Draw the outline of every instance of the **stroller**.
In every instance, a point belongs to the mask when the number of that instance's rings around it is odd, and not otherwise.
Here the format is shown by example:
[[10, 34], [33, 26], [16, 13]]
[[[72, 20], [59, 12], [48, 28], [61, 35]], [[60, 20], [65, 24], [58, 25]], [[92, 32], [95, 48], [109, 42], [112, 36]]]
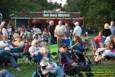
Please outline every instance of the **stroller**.
[[67, 46], [62, 46], [62, 47], [67, 49], [67, 50], [66, 54], [59, 51], [59, 62], [63, 67], [65, 74], [71, 76], [75, 76], [76, 77], [76, 73], [79, 77], [84, 77], [83, 74], [84, 73], [86, 73], [86, 76], [89, 77], [93, 77], [93, 74], [91, 72], [91, 68], [89, 64], [89, 62], [87, 62], [85, 56], [84, 57], [83, 53], [77, 52], [77, 51], [72, 49], [74, 45], [69, 48], [65, 47]]

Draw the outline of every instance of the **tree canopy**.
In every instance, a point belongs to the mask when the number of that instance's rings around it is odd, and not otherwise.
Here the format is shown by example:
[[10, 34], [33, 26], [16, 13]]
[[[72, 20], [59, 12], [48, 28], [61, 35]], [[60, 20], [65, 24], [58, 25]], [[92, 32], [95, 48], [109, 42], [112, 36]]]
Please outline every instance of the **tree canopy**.
[[47, 0], [1, 0], [0, 3], [0, 12], [2, 13], [3, 17], [3, 19], [8, 19], [10, 14], [18, 15], [22, 12], [31, 13], [29, 12], [36, 11], [51, 10], [55, 8], [57, 8], [61, 6], [57, 4], [47, 3]]
[[64, 9], [67, 11], [80, 11], [81, 13], [81, 15], [85, 17], [85, 21], [87, 24], [94, 25], [95, 24], [100, 25], [106, 22], [108, 21], [106, 20], [114, 20], [115, 16], [115, 0], [67, 0], [67, 2], [68, 4], [64, 6]]

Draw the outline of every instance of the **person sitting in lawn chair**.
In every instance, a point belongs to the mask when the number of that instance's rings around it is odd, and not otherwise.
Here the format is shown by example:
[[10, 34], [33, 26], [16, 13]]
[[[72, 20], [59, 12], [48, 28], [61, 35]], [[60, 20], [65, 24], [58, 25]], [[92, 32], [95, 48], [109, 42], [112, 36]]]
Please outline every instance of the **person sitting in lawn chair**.
[[103, 44], [104, 39], [103, 34], [104, 33], [100, 32], [99, 33], [96, 37], [92, 38], [91, 38], [90, 42], [90, 46], [93, 52], [93, 57], [95, 63], [96, 53], [97, 49], [100, 48], [104, 48], [104, 42]]
[[50, 58], [50, 54], [47, 48], [43, 47], [39, 47], [38, 44], [39, 43], [37, 39], [34, 39], [31, 44], [30, 48], [29, 49], [30, 56], [32, 57], [35, 62], [39, 63], [43, 57], [47, 57]]
[[68, 47], [63, 45], [63, 47], [62, 45], [59, 49], [59, 61], [60, 59], [59, 63], [63, 65], [64, 71], [66, 74], [72, 76], [78, 74], [79, 77], [83, 77], [82, 71], [88, 72], [90, 73], [86, 73], [87, 77], [93, 77], [93, 74], [91, 73], [91, 69], [88, 63], [84, 62], [85, 61], [81, 58], [83, 57], [84, 59], [84, 56], [81, 57], [82, 53], [81, 55], [80, 52], [78, 56], [75, 51], [69, 50]]
[[[79, 36], [75, 36], [74, 35], [73, 40], [71, 44], [74, 45], [73, 48], [75, 50], [76, 50], [81, 53], [86, 51], [87, 49], [88, 51], [88, 39], [85, 39], [83, 42], [82, 40]], [[72, 45], [70, 45], [70, 46], [71, 46]]]
[[[33, 73], [32, 77], [64, 77], [64, 72], [62, 68], [57, 64], [54, 62], [53, 62], [47, 58], [44, 57], [41, 61], [40, 64], [40, 70], [37, 70], [37, 71]], [[37, 69], [39, 69], [38, 67]]]
[[17, 66], [16, 61], [13, 54], [9, 51], [11, 51], [8, 43], [4, 40], [4, 36], [0, 35], [0, 63], [10, 62], [15, 69], [16, 67], [16, 70], [20, 71], [20, 68]]
[[96, 56], [95, 61], [98, 62], [104, 59], [105, 58], [109, 59], [114, 58], [115, 58], [115, 36], [111, 36], [111, 40], [107, 42], [106, 43], [104, 48], [98, 48], [96, 52]]
[[[109, 47], [107, 43], [110, 42], [110, 37], [112, 36], [108, 36], [106, 39], [103, 37], [103, 33], [101, 32], [99, 32], [99, 33], [95, 38], [91, 40], [91, 45], [93, 52], [94, 58], [94, 62], [98, 63], [98, 61], [99, 63], [102, 58], [102, 53], [106, 50], [106, 46], [108, 48]], [[108, 40], [108, 38], [109, 38], [109, 39]]]
[[79, 56], [81, 60], [77, 59], [80, 61], [85, 62], [85, 58], [83, 54], [84, 50], [83, 43], [80, 37], [78, 36], [74, 36], [73, 38], [72, 45], [70, 45], [70, 49], [73, 49], [78, 56]]
[[78, 36], [74, 36], [73, 38], [72, 45], [75, 45], [72, 47], [75, 51], [76, 50], [79, 52], [83, 52], [84, 50], [82, 42], [82, 39]]
[[23, 42], [19, 34], [18, 33], [14, 33], [12, 42], [13, 48], [11, 50], [12, 53], [19, 55], [19, 53], [23, 52], [24, 42], [24, 40]]

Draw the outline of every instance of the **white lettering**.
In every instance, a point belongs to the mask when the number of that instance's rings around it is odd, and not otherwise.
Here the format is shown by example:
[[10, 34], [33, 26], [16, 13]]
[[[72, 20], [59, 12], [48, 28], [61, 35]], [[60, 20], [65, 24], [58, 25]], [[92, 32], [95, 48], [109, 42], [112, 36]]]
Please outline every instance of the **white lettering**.
[[46, 17], [50, 16], [48, 15], [50, 14], [45, 14], [44, 12], [43, 16]]
[[45, 13], [44, 12], [43, 17], [70, 17], [70, 14], [66, 13]]

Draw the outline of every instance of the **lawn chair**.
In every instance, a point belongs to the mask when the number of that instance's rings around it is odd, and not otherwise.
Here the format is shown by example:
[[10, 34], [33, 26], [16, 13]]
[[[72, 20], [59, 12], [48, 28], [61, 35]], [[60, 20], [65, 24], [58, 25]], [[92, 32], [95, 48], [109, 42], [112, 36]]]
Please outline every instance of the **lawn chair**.
[[64, 60], [62, 55], [59, 51], [59, 56], [58, 54], [59, 58], [59, 62], [61, 66], [62, 64], [65, 74], [69, 76], [73, 76], [76, 77], [77, 74], [79, 77], [81, 77], [82, 76], [83, 77], [83, 74], [82, 75], [81, 71], [89, 72], [90, 73], [86, 73], [87, 77], [93, 77], [93, 74], [91, 73], [91, 69], [89, 64], [86, 62], [85, 57], [83, 57], [83, 54], [79, 53], [80, 54], [76, 54], [75, 50], [74, 52], [73, 49], [71, 49], [69, 50], [70, 54], [73, 54], [71, 56], [76, 63], [76, 66], [72, 66], [71, 64], [65, 62], [65, 60]]

